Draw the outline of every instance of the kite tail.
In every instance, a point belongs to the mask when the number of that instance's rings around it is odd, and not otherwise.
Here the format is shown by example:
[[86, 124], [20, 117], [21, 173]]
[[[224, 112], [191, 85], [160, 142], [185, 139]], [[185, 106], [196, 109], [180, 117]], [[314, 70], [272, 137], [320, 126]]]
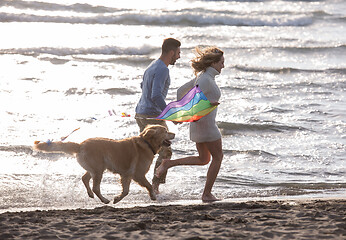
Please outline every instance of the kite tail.
[[81, 152], [80, 151], [80, 144], [72, 142], [65, 142], [67, 143], [61, 142], [44, 142], [40, 143], [39, 141], [36, 141], [34, 147], [34, 149], [39, 151], [46, 152], [61, 152], [73, 155], [73, 154]]

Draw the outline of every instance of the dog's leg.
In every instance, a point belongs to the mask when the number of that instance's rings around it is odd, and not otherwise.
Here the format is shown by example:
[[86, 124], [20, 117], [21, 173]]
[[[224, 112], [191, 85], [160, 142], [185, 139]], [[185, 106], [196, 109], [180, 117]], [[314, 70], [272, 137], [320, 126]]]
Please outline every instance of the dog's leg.
[[102, 196], [100, 189], [100, 185], [102, 178], [103, 173], [95, 173], [97, 174], [92, 174], [93, 183], [93, 187], [92, 189], [93, 191], [97, 196], [103, 203], [108, 204], [110, 201]]
[[130, 176], [126, 175], [122, 175], [121, 178], [122, 189], [122, 193], [119, 196], [115, 197], [113, 202], [114, 204], [120, 201], [126, 196], [128, 195], [129, 191], [129, 189], [131, 181], [132, 178]]
[[94, 194], [91, 189], [89, 183], [90, 183], [91, 175], [89, 172], [87, 172], [83, 175], [82, 180], [87, 190], [88, 195], [90, 198], [94, 198]]
[[139, 184], [147, 189], [149, 193], [149, 195], [151, 199], [152, 200], [156, 200], [156, 194], [154, 193], [152, 185], [149, 183], [145, 176], [141, 176], [141, 177], [134, 178], [134, 182], [135, 181]]

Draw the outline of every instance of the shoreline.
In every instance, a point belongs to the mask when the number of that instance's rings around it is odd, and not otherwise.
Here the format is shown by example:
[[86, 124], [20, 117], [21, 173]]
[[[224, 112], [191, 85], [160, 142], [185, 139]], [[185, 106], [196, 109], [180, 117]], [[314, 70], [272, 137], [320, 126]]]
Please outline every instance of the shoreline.
[[7, 212], [0, 214], [0, 239], [44, 239], [51, 238], [74, 239], [124, 239], [128, 238], [147, 239], [252, 239], [331, 239], [346, 239], [346, 198], [334, 198], [324, 199], [292, 199], [274, 200], [224, 201], [211, 203], [181, 204], [153, 205], [119, 208], [107, 205], [90, 209], [56, 210], [41, 210], [21, 212]]
[[[107, 206], [115, 208], [128, 208], [141, 207], [156, 206], [179, 205], [196, 205], [209, 204], [207, 203], [203, 203], [202, 200], [180, 200], [170, 201], [164, 198], [160, 200], [160, 195], [158, 195], [158, 199], [155, 201], [146, 202], [128, 203], [125, 200], [119, 203], [115, 204], [111, 202], [107, 205], [100, 202], [95, 202], [95, 206], [89, 207], [30, 207], [16, 208], [0, 209], [0, 215], [4, 213], [11, 212], [13, 213], [18, 212], [45, 211], [64, 210], [73, 210], [82, 209], [89, 210], [94, 209], [100, 207]], [[306, 201], [319, 200], [323, 201], [332, 200], [346, 200], [346, 191], [345, 194], [323, 195], [307, 195], [285, 196], [273, 196], [257, 197], [235, 198], [230, 198], [224, 199], [213, 203], [237, 203], [241, 202], [264, 201]]]

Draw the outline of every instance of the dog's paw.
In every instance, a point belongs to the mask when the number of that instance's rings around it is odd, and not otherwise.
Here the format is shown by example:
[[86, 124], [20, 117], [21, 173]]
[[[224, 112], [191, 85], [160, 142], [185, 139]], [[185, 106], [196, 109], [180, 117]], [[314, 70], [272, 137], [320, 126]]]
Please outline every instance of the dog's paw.
[[110, 201], [108, 199], [104, 199], [101, 201], [105, 204], [108, 204]]

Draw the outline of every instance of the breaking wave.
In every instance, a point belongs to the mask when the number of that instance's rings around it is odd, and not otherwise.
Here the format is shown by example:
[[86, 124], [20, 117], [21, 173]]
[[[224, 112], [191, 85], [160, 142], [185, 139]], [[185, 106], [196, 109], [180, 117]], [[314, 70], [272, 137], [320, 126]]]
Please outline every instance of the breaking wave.
[[29, 48], [22, 48], [4, 49], [0, 49], [0, 54], [19, 54], [23, 55], [36, 56], [40, 54], [49, 54], [59, 56], [82, 55], [88, 55], [92, 54], [103, 55], [148, 55], [156, 49], [148, 45], [144, 45], [140, 47], [125, 47], [125, 48], [113, 46], [104, 46], [88, 48], [57, 48], [51, 47]]
[[215, 25], [238, 26], [307, 26], [313, 23], [313, 17], [299, 14], [295, 15], [274, 15], [270, 17], [261, 15], [255, 16], [247, 16], [230, 14], [218, 14], [220, 13], [211, 14], [188, 12], [179, 13], [169, 12], [164, 14], [136, 13], [107, 14], [90, 16], [58, 16], [40, 15], [24, 13], [19, 14], [2, 12], [0, 15], [1, 22], [42, 22], [59, 23], [82, 24], [120, 24], [133, 25], [172, 26], [176, 25], [187, 26], [206, 26]]
[[222, 122], [218, 122], [218, 126], [222, 132], [223, 135], [230, 135], [235, 133], [244, 132], [282, 132], [293, 131], [308, 130], [304, 128], [299, 126], [291, 126], [283, 125], [272, 123], [263, 123], [255, 124], [247, 123], [249, 124], [238, 123]]
[[338, 68], [318, 69], [303, 69], [287, 67], [271, 67], [273, 68], [265, 67], [261, 67], [243, 66], [238, 65], [234, 66], [234, 68], [240, 71], [247, 72], [260, 72], [279, 73], [292, 73], [305, 72], [310, 73], [325, 72], [336, 73], [345, 74], [346, 72], [346, 68]]

